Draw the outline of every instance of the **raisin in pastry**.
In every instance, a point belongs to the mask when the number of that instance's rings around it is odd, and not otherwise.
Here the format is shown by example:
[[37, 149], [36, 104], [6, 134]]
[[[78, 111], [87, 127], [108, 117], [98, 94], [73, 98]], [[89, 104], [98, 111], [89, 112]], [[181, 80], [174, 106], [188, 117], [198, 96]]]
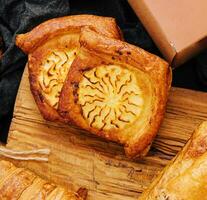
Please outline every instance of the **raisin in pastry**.
[[59, 97], [62, 87], [71, 64], [75, 58], [79, 48], [79, 37], [82, 26], [91, 26], [96, 31], [106, 36], [118, 39], [122, 38], [120, 31], [113, 18], [88, 15], [73, 15], [75, 16], [70, 16], [52, 19], [39, 25], [29, 32], [24, 34], [17, 35], [16, 40], [16, 45], [29, 55], [28, 57], [29, 77], [31, 90], [41, 113], [45, 119], [53, 121], [64, 121], [57, 112]]
[[72, 122], [83, 129], [87, 130], [92, 133], [110, 140], [124, 144], [127, 156], [134, 157], [145, 155], [149, 148], [153, 139], [157, 133], [164, 115], [168, 94], [171, 84], [171, 69], [168, 64], [162, 59], [139, 48], [119, 40], [109, 38], [99, 34], [87, 27], [82, 29], [80, 39], [81, 48], [70, 69], [61, 93], [58, 111], [62, 117]]

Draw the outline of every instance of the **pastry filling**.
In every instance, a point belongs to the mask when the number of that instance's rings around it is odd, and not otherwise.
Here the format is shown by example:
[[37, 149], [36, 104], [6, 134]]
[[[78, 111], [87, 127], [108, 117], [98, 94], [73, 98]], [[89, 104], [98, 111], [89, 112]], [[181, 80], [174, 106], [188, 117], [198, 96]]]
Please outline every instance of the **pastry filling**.
[[78, 95], [78, 102], [81, 106], [84, 119], [88, 122], [91, 127], [101, 130], [119, 129], [123, 128], [127, 125], [133, 123], [139, 116], [141, 112], [143, 104], [143, 100], [142, 93], [138, 85], [136, 77], [134, 72], [120, 66], [114, 65], [110, 65], [106, 66], [100, 66], [92, 69], [88, 71], [84, 72], [83, 77], [79, 84]]
[[42, 91], [42, 93], [47, 100], [50, 105], [56, 109], [57, 109], [59, 100], [60, 93], [69, 70], [72, 63], [76, 56], [77, 51], [76, 47], [75, 49], [71, 49], [59, 50], [54, 51], [50, 54], [48, 56], [43, 63], [42, 67], [41, 65], [41, 70], [39, 78], [39, 83], [41, 87]]

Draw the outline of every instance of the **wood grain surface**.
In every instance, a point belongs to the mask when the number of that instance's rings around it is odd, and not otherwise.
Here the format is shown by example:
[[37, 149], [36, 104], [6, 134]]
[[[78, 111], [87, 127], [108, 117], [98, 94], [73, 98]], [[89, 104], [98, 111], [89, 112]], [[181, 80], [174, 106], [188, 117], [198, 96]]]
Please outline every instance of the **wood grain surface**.
[[36, 105], [30, 92], [28, 80], [28, 72], [25, 70], [16, 101], [12, 123], [9, 134], [9, 138], [7, 147], [20, 150], [24, 149], [47, 148], [51, 148], [51, 153], [48, 163], [29, 161], [16, 161], [17, 166], [23, 166], [35, 172], [39, 175], [55, 182], [66, 186], [75, 189], [81, 186], [89, 189], [89, 200], [135, 200], [146, 187], [150, 184], [152, 180], [169, 161], [181, 148], [189, 138], [195, 127], [202, 121], [207, 119], [207, 93], [198, 92], [179, 88], [172, 88], [169, 99], [165, 118], [163, 123], [148, 155], [144, 159], [131, 161], [125, 157], [122, 146], [112, 142], [108, 142], [82, 131], [66, 125], [48, 122], [42, 119]]

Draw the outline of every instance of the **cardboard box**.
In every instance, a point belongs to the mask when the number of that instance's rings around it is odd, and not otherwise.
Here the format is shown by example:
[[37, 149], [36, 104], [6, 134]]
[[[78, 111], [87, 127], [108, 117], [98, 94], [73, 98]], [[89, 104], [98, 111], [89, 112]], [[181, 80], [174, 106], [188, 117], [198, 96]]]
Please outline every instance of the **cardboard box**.
[[128, 1], [141, 21], [152, 38], [156, 44], [159, 48], [165, 58], [173, 67], [178, 66], [182, 64], [193, 56], [201, 51], [202, 49], [207, 48], [207, 0], [128, 0]]

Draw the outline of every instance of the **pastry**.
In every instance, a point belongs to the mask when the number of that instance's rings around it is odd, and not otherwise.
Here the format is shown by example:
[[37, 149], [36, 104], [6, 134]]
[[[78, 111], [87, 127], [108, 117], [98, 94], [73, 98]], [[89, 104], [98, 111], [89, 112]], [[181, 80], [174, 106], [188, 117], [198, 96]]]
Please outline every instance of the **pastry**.
[[17, 35], [16, 40], [16, 45], [22, 49], [28, 56], [29, 77], [31, 90], [41, 113], [45, 119], [52, 121], [64, 121], [59, 115], [56, 110], [58, 106], [59, 96], [63, 84], [71, 64], [78, 53], [79, 45], [79, 38], [81, 27], [86, 26], [91, 26], [96, 31], [108, 37], [112, 37], [118, 39], [122, 39], [121, 33], [113, 18], [88, 15], [76, 15], [72, 16], [68, 16], [49, 20], [39, 25], [29, 32], [24, 34]]
[[164, 115], [168, 94], [171, 84], [171, 69], [168, 64], [162, 59], [139, 48], [119, 40], [109, 38], [99, 34], [87, 27], [81, 30], [80, 43], [81, 47], [78, 55], [75, 59], [70, 69], [62, 90], [59, 103], [58, 111], [63, 118], [92, 133], [105, 138], [109, 140], [118, 142], [124, 144], [127, 157], [136, 157], [145, 155], [149, 148], [153, 139], [157, 133]]
[[0, 163], [0, 199], [3, 200], [85, 200], [87, 196], [87, 190], [82, 188], [76, 193], [68, 191], [64, 188], [60, 186], [55, 185], [55, 184], [42, 179], [30, 171], [22, 168], [16, 168], [11, 162], [1, 160]]
[[207, 191], [206, 187], [207, 173], [207, 122], [203, 122], [196, 130], [188, 142], [182, 150], [160, 174], [153, 182], [150, 186], [141, 196], [138, 200], [207, 200]]

